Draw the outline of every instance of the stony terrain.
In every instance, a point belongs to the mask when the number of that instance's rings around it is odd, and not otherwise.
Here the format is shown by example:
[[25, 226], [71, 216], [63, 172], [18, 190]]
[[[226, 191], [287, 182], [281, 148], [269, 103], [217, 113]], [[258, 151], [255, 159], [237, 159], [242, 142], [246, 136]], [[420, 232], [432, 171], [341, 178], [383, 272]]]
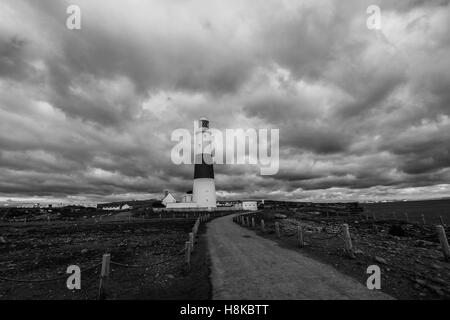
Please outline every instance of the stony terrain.
[[[124, 264], [148, 266], [139, 268], [127, 268], [111, 265], [111, 276], [108, 286], [107, 299], [207, 299], [210, 295], [208, 262], [205, 253], [205, 244], [200, 236], [199, 249], [192, 257], [192, 262], [195, 267], [192, 272], [186, 273], [182, 251], [187, 240], [187, 235], [194, 223], [194, 219], [171, 219], [163, 220], [155, 219], [146, 221], [134, 221], [102, 222], [93, 220], [72, 222], [30, 223], [3, 223], [0, 227], [0, 277], [24, 280], [46, 279], [61, 277], [62, 279], [46, 283], [35, 283], [0, 281], [0, 299], [97, 299], [98, 291], [100, 266], [84, 272], [82, 271], [101, 263], [102, 255], [106, 252], [111, 254], [111, 260]], [[82, 273], [82, 290], [70, 292], [66, 287], [66, 267], [73, 264], [80, 266]], [[200, 234], [204, 231], [202, 226]]]
[[[362, 215], [342, 215], [338, 216], [314, 215], [296, 210], [266, 210], [261, 213], [253, 214], [258, 224], [262, 217], [265, 221], [267, 231], [266, 235], [278, 241], [275, 236], [274, 222], [279, 221], [282, 235], [281, 244], [299, 251], [296, 236], [297, 225], [301, 224], [305, 231], [306, 248], [299, 249], [314, 258], [333, 265], [339, 270], [359, 280], [365, 284], [368, 276], [365, 271], [369, 265], [376, 264], [382, 268], [382, 290], [395, 297], [402, 299], [450, 299], [450, 262], [444, 261], [434, 226], [407, 223], [399, 220], [368, 220]], [[354, 259], [349, 258], [344, 251], [341, 229], [343, 223], [349, 224], [352, 239], [356, 255]], [[450, 234], [448, 226], [445, 231]]]

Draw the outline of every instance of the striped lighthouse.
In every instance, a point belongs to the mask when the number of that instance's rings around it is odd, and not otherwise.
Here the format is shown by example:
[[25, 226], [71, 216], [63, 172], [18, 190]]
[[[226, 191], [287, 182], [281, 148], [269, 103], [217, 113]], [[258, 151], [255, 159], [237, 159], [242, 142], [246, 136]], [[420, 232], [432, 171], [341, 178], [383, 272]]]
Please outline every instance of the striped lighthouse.
[[201, 208], [216, 208], [216, 196], [212, 155], [212, 137], [209, 128], [209, 120], [202, 118], [195, 124], [194, 133], [195, 131], [195, 147], [194, 151], [195, 157], [194, 182], [193, 189], [193, 201]]

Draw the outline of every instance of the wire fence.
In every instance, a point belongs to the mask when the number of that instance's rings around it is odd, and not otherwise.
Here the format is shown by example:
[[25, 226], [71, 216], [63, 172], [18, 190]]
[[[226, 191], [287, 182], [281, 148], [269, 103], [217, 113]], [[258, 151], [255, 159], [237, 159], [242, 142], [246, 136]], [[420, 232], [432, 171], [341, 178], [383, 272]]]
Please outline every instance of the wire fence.
[[[101, 267], [100, 281], [98, 298], [103, 300], [106, 296], [105, 288], [109, 278], [110, 270], [111, 265], [123, 268], [140, 269], [148, 269], [167, 263], [171, 262], [179, 258], [180, 255], [185, 254], [186, 271], [190, 271], [191, 267], [191, 256], [194, 250], [194, 246], [196, 242], [196, 238], [201, 223], [204, 223], [212, 219], [211, 214], [204, 214], [197, 217], [191, 232], [188, 237], [188, 241], [185, 243], [185, 247], [166, 259], [150, 264], [127, 264], [111, 260], [111, 255], [107, 253], [103, 255], [102, 262], [93, 265], [87, 268], [79, 268], [84, 273], [89, 272], [98, 268]], [[0, 282], [25, 283], [48, 283], [63, 280], [67, 280], [70, 275], [67, 274], [59, 276], [45, 279], [16, 279], [0, 276]], [[219, 215], [214, 215], [214, 217], [224, 216], [221, 214]]]
[[110, 264], [113, 265], [126, 268], [151, 268], [171, 261], [176, 259], [177, 257], [185, 252], [185, 248], [184, 248], [181, 250], [173, 256], [170, 257], [164, 260], [160, 261], [156, 263], [144, 265], [128, 264], [121, 263], [113, 261], [110, 261]]
[[[306, 230], [306, 224], [301, 222], [296, 225], [296, 232], [289, 231], [293, 228], [292, 227], [282, 226], [277, 220], [273, 225], [266, 225], [266, 222], [259, 216], [259, 227], [255, 218], [260, 212], [252, 212], [254, 213], [241, 214], [234, 217], [233, 221], [241, 226], [256, 229], [260, 228], [262, 233], [275, 232], [277, 238], [296, 236], [299, 246], [304, 247], [308, 240], [308, 246], [317, 247], [315, 242], [320, 242], [325, 241], [327, 246], [329, 240], [339, 239], [342, 240], [344, 250], [349, 256], [353, 258], [355, 257], [353, 244], [348, 223], [343, 223], [339, 225], [340, 231], [330, 231], [325, 228], [320, 228], [320, 231], [313, 232], [315, 231]], [[445, 260], [450, 261], [450, 248], [445, 229], [445, 224], [442, 215], [439, 220], [440, 224], [435, 225], [435, 234], [437, 234], [442, 252]], [[371, 222], [367, 215], [363, 216], [359, 215], [351, 218], [360, 218], [356, 223], [361, 223], [363, 217], [365, 217], [367, 222], [372, 223], [376, 222], [376, 217], [373, 215]], [[432, 232], [431, 226], [425, 224], [425, 221], [422, 215], [422, 228]], [[404, 218], [408, 219], [407, 214]]]
[[[14, 279], [3, 277], [0, 276], [0, 281], [8, 282], [25, 283], [39, 283], [52, 282], [62, 280], [66, 280], [68, 276], [67, 275], [63, 275], [61, 276], [45, 279]], [[88, 272], [97, 268], [103, 264], [101, 262], [90, 267], [85, 269], [83, 267], [83, 272]]]

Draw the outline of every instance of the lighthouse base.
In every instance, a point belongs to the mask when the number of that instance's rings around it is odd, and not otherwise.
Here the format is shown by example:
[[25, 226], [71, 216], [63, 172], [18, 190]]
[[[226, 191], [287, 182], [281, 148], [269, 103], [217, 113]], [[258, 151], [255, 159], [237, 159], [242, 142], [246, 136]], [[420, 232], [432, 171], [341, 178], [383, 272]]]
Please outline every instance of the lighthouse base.
[[215, 184], [214, 179], [208, 178], [198, 178], [194, 180], [193, 191], [193, 202], [197, 203], [198, 207], [205, 208], [217, 208], [216, 201], [216, 197]]

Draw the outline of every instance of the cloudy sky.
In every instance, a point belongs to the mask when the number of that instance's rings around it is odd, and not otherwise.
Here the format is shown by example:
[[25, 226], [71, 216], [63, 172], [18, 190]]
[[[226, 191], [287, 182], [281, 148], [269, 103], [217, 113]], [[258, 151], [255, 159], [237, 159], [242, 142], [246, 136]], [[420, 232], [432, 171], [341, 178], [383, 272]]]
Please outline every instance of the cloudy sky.
[[[276, 176], [260, 176], [258, 166], [216, 166], [216, 185], [219, 197], [262, 197], [321, 201], [328, 200], [412, 199], [450, 196], [450, 1], [412, 0], [394, 1], [206, 0], [145, 1], [141, 0], [70, 0], [0, 0], [0, 201], [41, 201], [94, 202], [122, 199], [145, 199], [160, 195], [165, 188], [179, 194], [192, 188], [193, 166], [187, 165], [175, 166], [170, 159], [172, 130], [191, 127], [194, 120], [206, 115], [214, 128], [280, 128], [280, 170]], [[82, 30], [68, 30], [66, 9], [72, 3], [82, 9]], [[369, 30], [366, 25], [368, 5], [377, 4], [381, 10], [381, 30]]]

